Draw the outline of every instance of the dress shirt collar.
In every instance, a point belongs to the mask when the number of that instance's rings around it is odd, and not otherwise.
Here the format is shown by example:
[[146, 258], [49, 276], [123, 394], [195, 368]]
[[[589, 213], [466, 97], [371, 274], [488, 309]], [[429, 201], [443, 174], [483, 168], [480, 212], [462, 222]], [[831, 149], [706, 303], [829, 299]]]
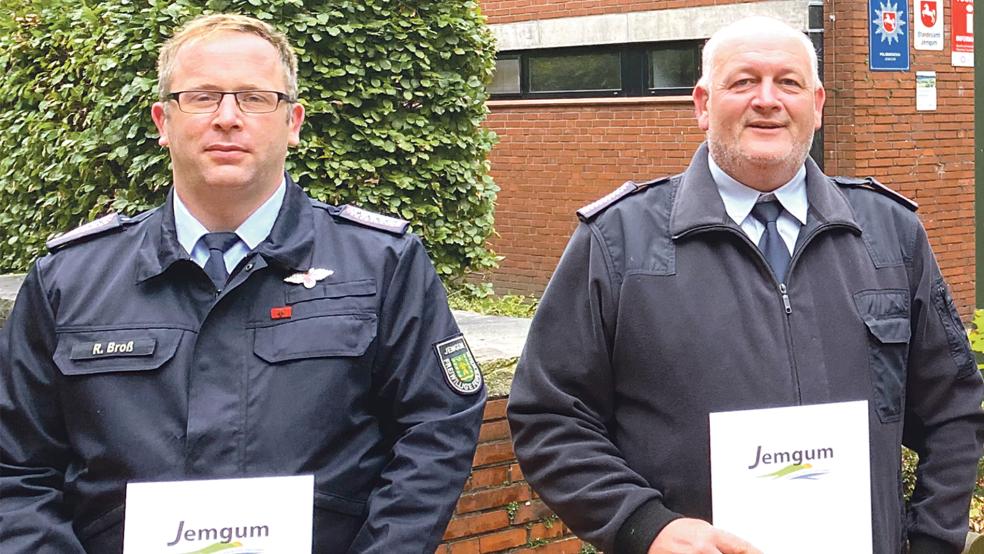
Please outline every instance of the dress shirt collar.
[[[715, 162], [708, 152], [708, 167], [717, 187], [727, 212], [731, 219], [740, 226], [747, 217], [762, 193], [735, 180], [721, 169]], [[806, 224], [808, 208], [808, 202], [806, 188], [806, 169], [803, 165], [790, 181], [771, 192], [789, 214], [798, 220], [800, 224]]]
[[[286, 178], [273, 194], [234, 231], [251, 251], [270, 234], [276, 220], [286, 192]], [[176, 191], [173, 196], [175, 229], [178, 241], [187, 253], [191, 254], [202, 235], [209, 232], [207, 228], [191, 214], [181, 200]]]

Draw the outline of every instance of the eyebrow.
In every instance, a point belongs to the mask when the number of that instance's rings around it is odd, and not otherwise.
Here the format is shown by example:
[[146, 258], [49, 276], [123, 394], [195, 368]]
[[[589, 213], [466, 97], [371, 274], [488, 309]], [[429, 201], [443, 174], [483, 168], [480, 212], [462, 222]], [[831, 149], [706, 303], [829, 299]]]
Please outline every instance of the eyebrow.
[[[205, 83], [201, 84], [197, 84], [185, 89], [186, 90], [220, 91], [227, 90], [223, 87], [209, 83]], [[263, 86], [257, 85], [253, 83], [247, 83], [242, 85], [237, 86], [234, 90], [240, 91], [247, 90], [276, 90], [274, 89], [268, 89]]]

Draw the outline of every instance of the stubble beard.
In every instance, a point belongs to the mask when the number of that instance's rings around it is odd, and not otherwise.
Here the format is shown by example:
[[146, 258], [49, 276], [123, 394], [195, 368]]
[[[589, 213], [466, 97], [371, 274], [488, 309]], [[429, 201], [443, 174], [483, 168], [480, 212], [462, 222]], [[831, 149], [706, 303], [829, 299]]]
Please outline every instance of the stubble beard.
[[784, 180], [775, 185], [776, 188], [784, 184], [794, 175], [805, 162], [814, 136], [812, 129], [805, 141], [795, 141], [785, 153], [780, 152], [772, 155], [753, 155], [743, 152], [737, 140], [720, 140], [715, 132], [708, 130], [707, 135], [708, 146], [715, 163], [730, 176], [748, 186], [754, 186], [751, 176], [762, 176], [764, 181], [774, 182], [772, 175]]

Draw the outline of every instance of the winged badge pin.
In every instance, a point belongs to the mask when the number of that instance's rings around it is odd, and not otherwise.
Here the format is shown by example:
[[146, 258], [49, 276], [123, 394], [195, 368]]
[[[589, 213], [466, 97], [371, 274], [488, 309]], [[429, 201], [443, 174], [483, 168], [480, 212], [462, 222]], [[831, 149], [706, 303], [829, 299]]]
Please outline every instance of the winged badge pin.
[[332, 275], [334, 271], [329, 269], [321, 268], [312, 268], [305, 272], [299, 272], [286, 277], [283, 281], [293, 284], [302, 284], [305, 288], [310, 289], [314, 287], [318, 282], [323, 280]]

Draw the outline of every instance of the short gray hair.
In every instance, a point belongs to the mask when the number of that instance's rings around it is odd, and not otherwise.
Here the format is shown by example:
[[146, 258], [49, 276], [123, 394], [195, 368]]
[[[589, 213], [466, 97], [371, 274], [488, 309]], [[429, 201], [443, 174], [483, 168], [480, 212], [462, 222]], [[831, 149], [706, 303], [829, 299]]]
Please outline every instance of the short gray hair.
[[766, 16], [750, 16], [736, 21], [715, 32], [704, 45], [702, 56], [702, 74], [697, 84], [711, 92], [713, 63], [719, 49], [734, 39], [747, 37], [752, 34], [772, 33], [777, 35], [797, 39], [804, 47], [808, 56], [814, 81], [813, 89], [819, 88], [822, 84], [819, 74], [817, 53], [812, 42], [806, 34], [775, 18]]

